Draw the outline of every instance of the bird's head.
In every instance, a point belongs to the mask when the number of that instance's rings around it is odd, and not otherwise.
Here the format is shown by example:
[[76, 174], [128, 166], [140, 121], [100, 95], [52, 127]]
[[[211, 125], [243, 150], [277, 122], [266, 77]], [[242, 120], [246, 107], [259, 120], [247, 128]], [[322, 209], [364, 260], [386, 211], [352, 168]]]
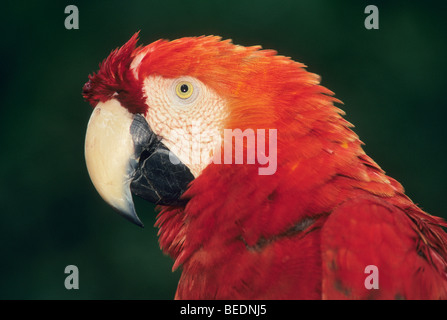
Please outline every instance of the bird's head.
[[[158, 205], [185, 205], [182, 196], [189, 186], [210, 164], [223, 145], [224, 129], [264, 129], [281, 127], [285, 133], [276, 147], [289, 151], [291, 141], [315, 129], [315, 122], [338, 115], [330, 91], [318, 85], [320, 77], [304, 70], [303, 65], [277, 54], [272, 50], [260, 50], [259, 46], [248, 47], [238, 46], [214, 36], [183, 38], [172, 41], [159, 40], [144, 47], [137, 47], [138, 33], [123, 46], [113, 51], [101, 64], [98, 72], [90, 76], [83, 89], [83, 96], [94, 108], [87, 129], [85, 145], [85, 154], [87, 166], [92, 182], [103, 199], [129, 220], [142, 225], [135, 211], [131, 192]], [[299, 98], [303, 101], [298, 107], [296, 102]], [[327, 106], [322, 113], [322, 105]]]

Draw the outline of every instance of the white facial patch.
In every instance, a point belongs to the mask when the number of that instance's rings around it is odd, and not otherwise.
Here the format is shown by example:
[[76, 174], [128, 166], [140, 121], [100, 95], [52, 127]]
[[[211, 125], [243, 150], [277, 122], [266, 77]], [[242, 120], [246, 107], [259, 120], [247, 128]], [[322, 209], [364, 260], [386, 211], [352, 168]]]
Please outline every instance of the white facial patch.
[[146, 97], [146, 102], [149, 107], [146, 119], [152, 129], [161, 139], [165, 146], [181, 160], [190, 170], [196, 178], [209, 163], [210, 164], [216, 147], [220, 148], [223, 131], [224, 122], [228, 114], [226, 101], [200, 81], [192, 77], [183, 77], [172, 79], [164, 78], [160, 76], [150, 76], [144, 80], [143, 90]]

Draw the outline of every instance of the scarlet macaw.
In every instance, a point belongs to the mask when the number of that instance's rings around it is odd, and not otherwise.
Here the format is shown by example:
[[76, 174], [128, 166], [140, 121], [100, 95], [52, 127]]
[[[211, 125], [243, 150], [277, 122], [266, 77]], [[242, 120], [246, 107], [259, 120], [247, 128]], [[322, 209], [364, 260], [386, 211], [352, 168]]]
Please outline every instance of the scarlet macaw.
[[[362, 149], [360, 140], [334, 103], [338, 103], [332, 92], [319, 84], [320, 78], [304, 69], [304, 65], [260, 47], [242, 47], [214, 36], [190, 37], [172, 41], [160, 40], [143, 47], [137, 47], [137, 33], [124, 46], [112, 52], [84, 86], [83, 96], [94, 108], [86, 133], [85, 154], [89, 174], [100, 196], [126, 218], [142, 226], [133, 204], [131, 192], [160, 206], [157, 219], [160, 247], [175, 260], [174, 269], [181, 266], [182, 272], [175, 299], [445, 299], [447, 295], [447, 236], [442, 227], [447, 224], [440, 218], [425, 213], [405, 195], [403, 187], [385, 173]], [[224, 136], [225, 130], [244, 132], [242, 142], [246, 160], [236, 164], [237, 138]], [[367, 266], [374, 266], [379, 274], [377, 289], [368, 287], [365, 283]], [[251, 142], [249, 133], [265, 132], [265, 136], [253, 136], [268, 145], [265, 149]], [[259, 169], [266, 168], [266, 159], [272, 160], [270, 173], [261, 175]], [[225, 158], [227, 147], [233, 151]], [[275, 159], [266, 156], [275, 154]]]

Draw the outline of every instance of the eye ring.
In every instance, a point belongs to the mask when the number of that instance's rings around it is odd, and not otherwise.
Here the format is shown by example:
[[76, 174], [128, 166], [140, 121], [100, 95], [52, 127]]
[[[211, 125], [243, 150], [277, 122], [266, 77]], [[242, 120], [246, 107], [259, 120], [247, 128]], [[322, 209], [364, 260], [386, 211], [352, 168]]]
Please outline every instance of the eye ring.
[[178, 97], [182, 99], [187, 99], [191, 97], [193, 93], [194, 89], [192, 83], [191, 83], [187, 81], [181, 81], [176, 85], [176, 89], [175, 90]]

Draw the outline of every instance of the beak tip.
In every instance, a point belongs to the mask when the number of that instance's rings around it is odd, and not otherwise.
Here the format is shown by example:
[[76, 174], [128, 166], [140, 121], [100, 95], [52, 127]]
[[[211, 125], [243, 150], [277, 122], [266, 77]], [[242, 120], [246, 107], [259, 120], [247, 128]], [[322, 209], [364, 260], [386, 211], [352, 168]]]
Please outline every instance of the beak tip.
[[123, 208], [115, 206], [111, 206], [123, 217], [127, 220], [136, 225], [144, 229], [144, 225], [136, 213], [133, 203], [127, 203], [127, 208]]
[[136, 225], [142, 228], [144, 228], [144, 224], [138, 219], [137, 221], [133, 221]]
[[144, 228], [144, 224], [142, 222], [138, 217], [136, 214], [132, 215], [124, 214], [123, 216], [129, 221], [138, 226], [142, 228]]
[[144, 224], [142, 222], [138, 217], [136, 214], [128, 214], [127, 212], [123, 212], [123, 211], [117, 209], [117, 210], [121, 216], [122, 216], [127, 220], [136, 225], [142, 228], [144, 228]]

